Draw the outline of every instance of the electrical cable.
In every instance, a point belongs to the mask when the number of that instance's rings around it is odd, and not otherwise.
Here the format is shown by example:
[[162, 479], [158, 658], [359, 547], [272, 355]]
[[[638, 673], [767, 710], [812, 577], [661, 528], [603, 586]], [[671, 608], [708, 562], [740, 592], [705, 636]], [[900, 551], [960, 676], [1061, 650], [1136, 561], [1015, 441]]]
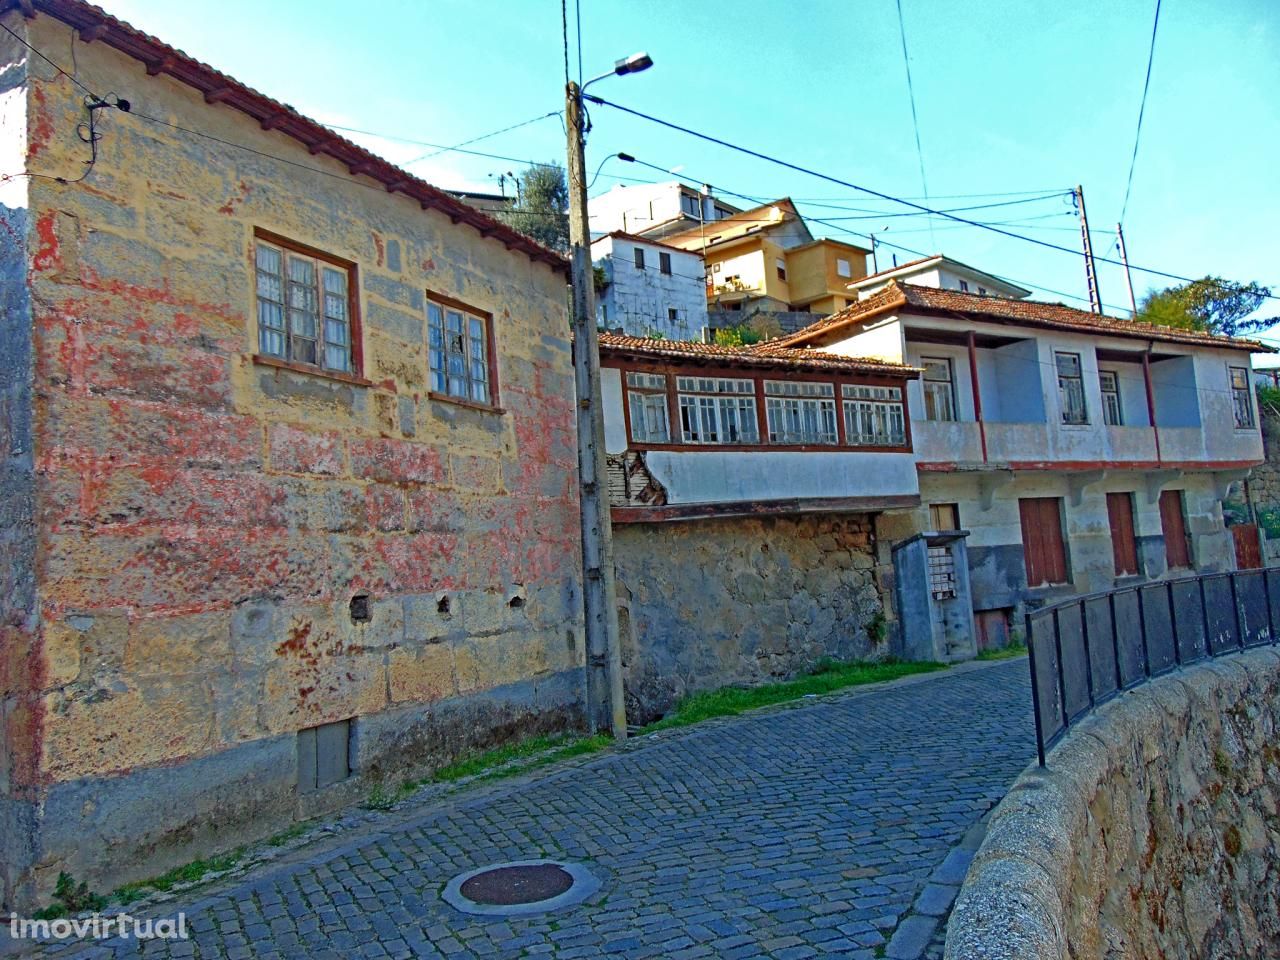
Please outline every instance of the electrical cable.
[[[909, 96], [914, 133], [924, 197], [926, 203], [930, 202], [918, 118], [911, 71], [910, 67], [902, 4], [901, 0], [896, 0], [897, 13], [899, 22], [901, 42]], [[928, 226], [933, 227], [931, 218]], [[931, 234], [931, 243], [935, 244]]]
[[1135, 134], [1135, 138], [1124, 199], [1119, 224], [1124, 223], [1131, 191], [1138, 152], [1140, 138], [1152, 71], [1153, 61], [1162, 0], [1156, 0], [1155, 12], [1150, 44], [1148, 61]]
[[[681, 125], [605, 99], [593, 94], [584, 94], [585, 99], [653, 123], [776, 165], [889, 201], [911, 207], [922, 212], [983, 229], [1006, 237], [1083, 258], [1084, 252], [1038, 238], [1025, 236], [998, 226], [986, 225], [881, 192], [872, 188], [856, 184]], [[1129, 269], [1186, 283], [1196, 282], [1192, 278], [1153, 268], [1129, 264]], [[1124, 267], [1119, 260], [1095, 257], [1096, 261]], [[1280, 295], [1268, 293], [1267, 298], [1280, 300]]]

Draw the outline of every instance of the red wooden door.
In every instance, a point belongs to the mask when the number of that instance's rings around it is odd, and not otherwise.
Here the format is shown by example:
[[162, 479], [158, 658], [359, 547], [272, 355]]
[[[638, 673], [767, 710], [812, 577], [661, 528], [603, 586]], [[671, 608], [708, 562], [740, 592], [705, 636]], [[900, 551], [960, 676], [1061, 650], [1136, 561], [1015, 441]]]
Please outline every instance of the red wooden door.
[[1262, 567], [1261, 547], [1258, 528], [1256, 524], [1239, 524], [1231, 527], [1235, 548], [1237, 569], [1254, 569]]
[[1049, 584], [1057, 584], [1069, 582], [1062, 526], [1060, 498], [1023, 498], [1019, 500], [1020, 517], [1028, 586], [1033, 587]]
[[1173, 569], [1191, 567], [1189, 544], [1185, 527], [1183, 493], [1176, 490], [1166, 490], [1160, 494], [1159, 504], [1168, 568]]
[[1134, 575], [1138, 574], [1138, 561], [1133, 512], [1133, 499], [1131, 493], [1107, 493], [1107, 504], [1111, 533], [1115, 571], [1117, 576]]

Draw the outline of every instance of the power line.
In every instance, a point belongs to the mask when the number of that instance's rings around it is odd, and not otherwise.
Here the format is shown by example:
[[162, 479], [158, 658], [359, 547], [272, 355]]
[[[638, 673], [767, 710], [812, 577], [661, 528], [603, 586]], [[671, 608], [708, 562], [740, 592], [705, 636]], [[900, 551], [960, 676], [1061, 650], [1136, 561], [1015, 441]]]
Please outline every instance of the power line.
[[1161, 5], [1161, 0], [1156, 0], [1155, 12], [1149, 51], [1149, 55], [1137, 123], [1134, 144], [1122, 210], [1119, 222], [1123, 225], [1131, 191], [1138, 152], [1139, 144], [1152, 70]]
[[447, 152], [457, 152], [462, 147], [479, 142], [551, 117], [559, 116], [560, 111], [551, 111], [533, 118], [463, 141], [453, 146], [444, 147], [405, 162], [402, 166], [408, 166]]
[[[905, 27], [901, 0], [896, 0], [897, 11], [900, 29], [901, 42], [909, 96], [914, 133], [924, 197], [925, 201], [929, 203], [929, 195], [915, 98], [912, 77], [910, 69]], [[928, 223], [932, 229], [932, 220]]]
[[[922, 212], [983, 229], [1014, 239], [1079, 257], [1085, 256], [1080, 250], [1032, 237], [1025, 236], [998, 226], [984, 224], [938, 210], [841, 179], [675, 123], [613, 102], [593, 94], [584, 94], [585, 99], [649, 121], [656, 124], [770, 163], [851, 189], [860, 191], [882, 199], [911, 207]], [[1192, 278], [1157, 269], [1130, 264], [1129, 269], [1186, 283], [1195, 282]], [[1120, 261], [1095, 256], [1096, 261], [1125, 266]], [[1268, 298], [1280, 300], [1280, 294], [1267, 294]]]

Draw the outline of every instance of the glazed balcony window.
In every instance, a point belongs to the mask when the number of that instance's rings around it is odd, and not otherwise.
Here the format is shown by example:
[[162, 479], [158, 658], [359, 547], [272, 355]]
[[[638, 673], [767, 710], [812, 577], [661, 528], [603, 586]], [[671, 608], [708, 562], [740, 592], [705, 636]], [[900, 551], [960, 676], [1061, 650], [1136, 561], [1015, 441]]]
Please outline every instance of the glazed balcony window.
[[766, 409], [770, 442], [779, 444], [834, 445], [838, 442], [838, 435], [833, 384], [801, 381], [765, 381]]
[[902, 446], [906, 444], [905, 415], [901, 388], [844, 384], [842, 388], [846, 442], [849, 446]]
[[678, 397], [683, 442], [702, 444], [755, 444], [759, 442], [759, 436], [754, 395], [755, 389], [754, 381], [748, 379], [679, 377], [677, 381]]
[[923, 369], [923, 385], [926, 419], [932, 421], [953, 421], [957, 420], [952, 364], [950, 358], [922, 357], [920, 362]]
[[1079, 425], [1088, 424], [1088, 420], [1083, 383], [1081, 358], [1079, 354], [1061, 352], [1057, 352], [1055, 356], [1058, 379], [1061, 421], [1065, 425]]
[[640, 443], [668, 443], [670, 439], [670, 424], [667, 403], [667, 379], [665, 375], [634, 372], [627, 372], [627, 389], [631, 434], [633, 441]]

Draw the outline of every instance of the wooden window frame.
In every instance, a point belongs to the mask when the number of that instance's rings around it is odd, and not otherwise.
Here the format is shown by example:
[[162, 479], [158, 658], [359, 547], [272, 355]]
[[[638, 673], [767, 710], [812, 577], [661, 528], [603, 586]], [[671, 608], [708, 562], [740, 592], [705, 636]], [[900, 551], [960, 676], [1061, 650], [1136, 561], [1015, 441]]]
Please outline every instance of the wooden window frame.
[[670, 252], [659, 251], [659, 270], [662, 275], [672, 275], [672, 260]]
[[645, 250], [641, 247], [637, 246], [633, 248], [633, 263], [636, 269], [641, 270], [646, 270], [646, 265]]
[[[1254, 395], [1252, 381], [1249, 368], [1235, 365], [1228, 365], [1228, 385], [1233, 399], [1233, 421], [1236, 430], [1255, 430], [1257, 425], [1254, 407]], [[1241, 410], [1239, 393], [1244, 393], [1244, 410], [1247, 414], [1247, 422], [1241, 422], [1240, 415]], [[1237, 371], [1243, 375], [1244, 387], [1236, 387], [1233, 381], [1233, 377]]]
[[[869, 375], [835, 375], [786, 370], [767, 370], [735, 364], [716, 365], [668, 363], [657, 361], [628, 360], [603, 364], [604, 368], [618, 370], [622, 387], [627, 446], [630, 450], [684, 452], [710, 451], [861, 452], [911, 453], [912, 449], [911, 419], [906, 396], [907, 379]], [[837, 405], [837, 444], [781, 444], [769, 442], [763, 384], [765, 380], [795, 380], [833, 384], [833, 400], [838, 404], [842, 399], [842, 385], [897, 387], [902, 393], [905, 443], [899, 447], [849, 445], [846, 440], [843, 409]], [[676, 382], [677, 376], [693, 376], [707, 378], [750, 379], [755, 383], [754, 396], [759, 444], [697, 444], [673, 443], [657, 444], [637, 442], [632, 434], [629, 415], [630, 403], [626, 375], [628, 371], [664, 374], [668, 379], [668, 412], [671, 419], [668, 436], [681, 437]]]
[[[671, 437], [672, 421], [670, 406], [670, 384], [668, 375], [652, 373], [648, 371], [629, 371], [623, 370], [620, 378], [624, 388], [624, 417], [628, 439], [634, 435], [631, 400], [633, 396], [644, 397], [661, 397], [666, 418], [666, 429], [669, 443]], [[635, 386], [629, 383], [629, 373], [633, 373], [664, 377], [664, 382], [661, 388], [646, 386]]]
[[[425, 293], [424, 314], [427, 351], [427, 372], [429, 385], [433, 375], [430, 358], [430, 319], [429, 306], [432, 301], [444, 308], [452, 308], [465, 316], [469, 314], [482, 320], [485, 327], [486, 364], [489, 377], [489, 401], [484, 403], [471, 399], [469, 391], [467, 398], [459, 397], [432, 389], [426, 392], [430, 399], [483, 411], [502, 413], [496, 345], [497, 340], [493, 313], [440, 292], [426, 288]], [[470, 385], [470, 373], [468, 368], [468, 385]]]
[[[960, 514], [958, 502], [938, 502], [928, 504], [930, 515], [930, 526], [933, 531], [940, 532], [963, 529], [960, 525]], [[951, 512], [954, 526], [943, 527], [935, 522], [935, 511], [941, 511], [944, 507]]]
[[[1102, 412], [1104, 425], [1113, 426], [1124, 426], [1123, 398], [1119, 383], [1120, 379], [1118, 371], [1101, 369], [1098, 371], [1099, 377], [1099, 385], [1102, 398]], [[1108, 419], [1108, 396], [1115, 396], [1115, 421], [1113, 422]], [[1108, 390], [1105, 384], [1108, 377], [1114, 385], [1114, 389]]]
[[[363, 327], [359, 291], [359, 267], [357, 263], [260, 227], [254, 227], [250, 253], [253, 275], [252, 312], [255, 348], [251, 358], [254, 364], [332, 379], [363, 386], [371, 385], [371, 381], [364, 378]], [[350, 371], [338, 370], [325, 367], [322, 362], [324, 346], [323, 279], [318, 277], [319, 311], [317, 318], [317, 363], [311, 363], [264, 353], [261, 349], [261, 333], [258, 320], [257, 253], [259, 242], [278, 248], [283, 252], [309, 258], [347, 272], [347, 303]], [[289, 325], [286, 289], [282, 294], [285, 298], [285, 336], [288, 343]]]
[[[1077, 427], [1090, 425], [1088, 402], [1084, 386], [1084, 375], [1083, 356], [1080, 352], [1054, 350], [1054, 368], [1057, 379], [1059, 406], [1059, 425]], [[1064, 380], [1077, 382], [1079, 388], [1081, 413], [1082, 420], [1067, 420], [1067, 408], [1063, 401], [1064, 391]], [[1064, 375], [1059, 366], [1059, 359], [1065, 357], [1074, 358], [1078, 367], [1078, 373], [1074, 375]]]
[[[959, 422], [958, 401], [955, 378], [955, 366], [952, 358], [948, 356], [922, 356], [920, 358], [920, 365], [922, 369], [921, 380], [921, 390], [925, 405], [925, 419], [930, 422]], [[935, 418], [929, 416], [929, 385], [945, 382], [927, 376], [927, 363], [944, 363], [947, 370], [947, 383], [951, 416], [946, 418]]]

